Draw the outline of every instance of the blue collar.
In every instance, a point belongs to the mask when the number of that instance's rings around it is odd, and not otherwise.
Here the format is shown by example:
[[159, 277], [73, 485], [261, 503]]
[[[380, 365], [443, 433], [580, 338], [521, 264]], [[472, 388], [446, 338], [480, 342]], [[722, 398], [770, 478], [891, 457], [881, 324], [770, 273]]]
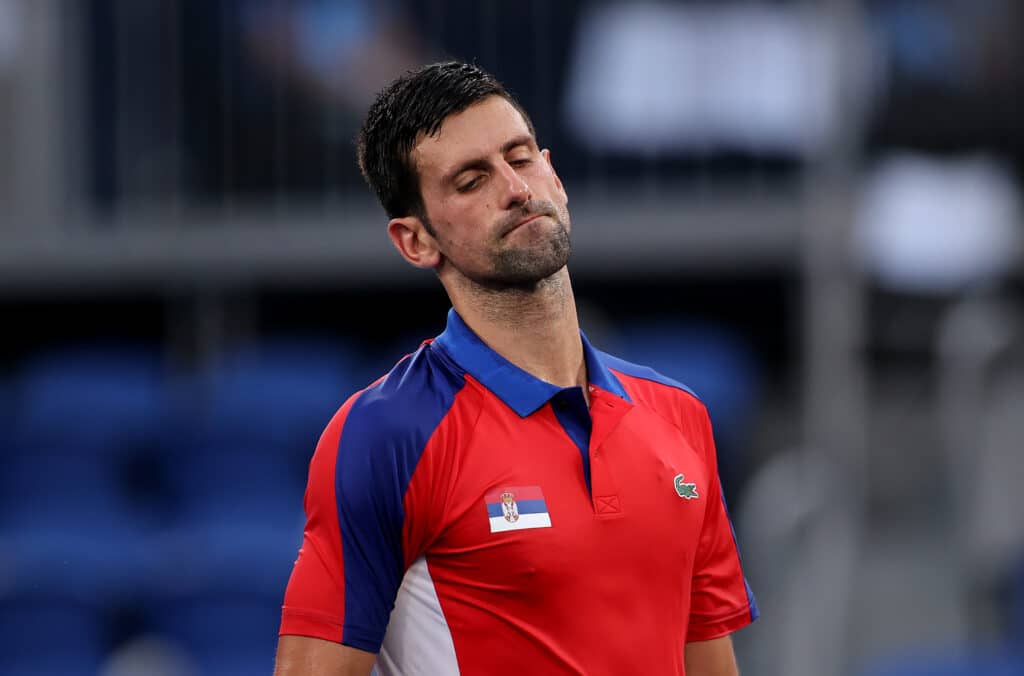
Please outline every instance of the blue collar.
[[[446, 330], [435, 339], [433, 344], [442, 348], [453, 361], [486, 387], [522, 417], [526, 417], [540, 408], [563, 389], [533, 376], [510, 362], [489, 347], [468, 327], [455, 310], [451, 309], [448, 314]], [[582, 344], [586, 362], [589, 384], [630, 401], [619, 380], [610, 372], [581, 330]]]

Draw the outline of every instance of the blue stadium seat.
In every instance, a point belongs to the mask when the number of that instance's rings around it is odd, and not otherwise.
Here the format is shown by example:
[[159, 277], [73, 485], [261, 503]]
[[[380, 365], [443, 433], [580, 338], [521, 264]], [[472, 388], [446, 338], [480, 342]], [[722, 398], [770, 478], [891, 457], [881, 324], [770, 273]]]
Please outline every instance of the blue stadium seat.
[[14, 430], [17, 442], [23, 447], [69, 448], [93, 452], [126, 452], [150, 441], [164, 411], [162, 368], [159, 352], [149, 346], [109, 343], [78, 346], [41, 353], [26, 363], [15, 376], [13, 387], [17, 406]]
[[323, 428], [354, 388], [351, 374], [356, 370], [360, 356], [345, 342], [294, 338], [268, 341], [244, 347], [227, 356], [222, 366], [200, 374], [179, 413], [180, 420], [170, 431], [168, 476], [180, 498], [185, 515], [211, 519], [221, 515], [229, 519], [276, 514], [289, 505], [300, 505], [308, 463]]
[[0, 673], [22, 676], [95, 676], [106, 649], [106, 620], [98, 610], [91, 606], [49, 599], [20, 599], [16, 601], [8, 598], [0, 602]]
[[130, 460], [155, 451], [155, 439], [164, 414], [160, 361], [155, 350], [133, 345], [83, 345], [42, 353], [27, 362], [14, 374], [11, 436], [0, 478], [0, 539], [4, 544], [0, 557], [12, 571], [12, 578], [22, 589], [41, 585], [85, 601], [131, 594], [134, 586], [143, 583], [148, 564], [144, 535], [157, 508], [143, 492], [133, 492], [125, 470]]
[[267, 341], [241, 348], [228, 355], [219, 367], [199, 375], [168, 437], [166, 474], [179, 505], [173, 527], [160, 539], [160, 579], [174, 588], [191, 591], [228, 588], [240, 591], [281, 594], [301, 541], [303, 521], [302, 502], [309, 462], [321, 432], [354, 387], [352, 375], [359, 360], [358, 353], [345, 342], [295, 338]]
[[280, 620], [281, 597], [267, 598], [256, 596], [221, 594], [214, 592], [205, 595], [170, 599], [151, 607], [148, 629], [172, 640], [183, 649], [198, 669], [198, 676], [249, 676], [253, 674], [269, 674], [273, 669], [275, 651]]
[[186, 594], [200, 594], [211, 591], [274, 596], [280, 600], [302, 541], [303, 519], [301, 505], [295, 505], [285, 513], [259, 519], [240, 519], [234, 522], [214, 519], [183, 521], [170, 528], [154, 541], [151, 548], [157, 562], [151, 580], [153, 590]]

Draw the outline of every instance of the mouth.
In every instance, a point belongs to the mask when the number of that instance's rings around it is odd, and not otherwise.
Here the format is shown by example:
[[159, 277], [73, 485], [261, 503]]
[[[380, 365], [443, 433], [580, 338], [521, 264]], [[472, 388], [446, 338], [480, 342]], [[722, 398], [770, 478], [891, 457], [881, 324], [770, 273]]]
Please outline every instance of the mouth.
[[548, 214], [542, 212], [533, 214], [507, 228], [503, 234], [503, 236], [507, 236], [516, 230]]

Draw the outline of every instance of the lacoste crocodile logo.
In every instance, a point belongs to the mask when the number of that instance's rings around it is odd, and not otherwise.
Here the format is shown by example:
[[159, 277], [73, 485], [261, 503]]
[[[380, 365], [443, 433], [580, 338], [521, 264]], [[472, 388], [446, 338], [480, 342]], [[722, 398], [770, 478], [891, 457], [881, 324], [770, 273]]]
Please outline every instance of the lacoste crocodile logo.
[[679, 497], [687, 499], [687, 500], [699, 498], [696, 483], [684, 483], [685, 478], [683, 474], [680, 474], [675, 477], [674, 482], [675, 489]]

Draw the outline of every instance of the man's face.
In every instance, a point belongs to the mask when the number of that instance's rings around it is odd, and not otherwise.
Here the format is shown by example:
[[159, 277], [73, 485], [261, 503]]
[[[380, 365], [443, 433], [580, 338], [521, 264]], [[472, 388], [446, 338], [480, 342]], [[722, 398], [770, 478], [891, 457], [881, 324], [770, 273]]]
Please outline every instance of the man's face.
[[422, 137], [411, 153], [418, 172], [425, 209], [445, 262], [471, 281], [490, 288], [530, 287], [565, 267], [570, 251], [569, 235], [570, 225], [566, 194], [550, 163], [549, 152], [540, 150], [520, 113], [505, 98], [493, 96], [445, 119], [437, 135]]

